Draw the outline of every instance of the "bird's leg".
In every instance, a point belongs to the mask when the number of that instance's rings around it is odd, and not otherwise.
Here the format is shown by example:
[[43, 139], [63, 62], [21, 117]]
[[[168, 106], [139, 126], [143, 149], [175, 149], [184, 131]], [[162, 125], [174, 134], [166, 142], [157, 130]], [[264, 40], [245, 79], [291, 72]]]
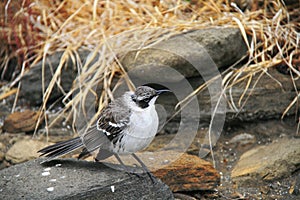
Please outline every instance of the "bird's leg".
[[137, 160], [144, 170], [148, 175], [150, 178], [153, 184], [156, 183], [156, 179], [155, 178], [148, 168], [147, 167], [142, 161], [143, 160], [139, 159], [139, 157], [133, 153], [131, 155]]
[[130, 175], [133, 174], [137, 176], [137, 177], [141, 177], [138, 175], [139, 174], [135, 172], [134, 169], [131, 168], [125, 165], [124, 162], [123, 162], [118, 154], [114, 154], [114, 155], [123, 168], [126, 172], [127, 173]]

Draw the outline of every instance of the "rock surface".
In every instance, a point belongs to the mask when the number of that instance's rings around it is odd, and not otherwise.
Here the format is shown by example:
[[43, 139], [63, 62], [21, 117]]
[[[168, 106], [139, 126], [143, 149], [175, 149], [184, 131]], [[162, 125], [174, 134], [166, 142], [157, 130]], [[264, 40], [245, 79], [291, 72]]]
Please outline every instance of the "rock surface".
[[[21, 84], [20, 95], [28, 100], [32, 105], [38, 105], [42, 104], [43, 100], [43, 86], [42, 82], [44, 81], [45, 91], [48, 86], [54, 74], [58, 68], [63, 53], [58, 52], [54, 54], [49, 56], [45, 60], [45, 65], [43, 65], [43, 61], [41, 61], [31, 68], [24, 75], [21, 80]], [[61, 77], [57, 81], [63, 89], [67, 90], [71, 88], [74, 79], [76, 75], [74, 67], [71, 65], [74, 65], [70, 59], [68, 63], [67, 61], [67, 66], [63, 67], [63, 70], [61, 70]], [[60, 97], [62, 93], [58, 87], [54, 87], [49, 100], [51, 101], [56, 99]], [[64, 81], [58, 81], [62, 79]]]
[[[43, 66], [43, 61], [39, 62], [29, 70], [24, 75], [21, 80], [21, 84], [20, 95], [25, 98], [33, 105], [38, 105], [42, 104], [43, 100], [43, 86], [42, 81], [44, 80], [45, 91], [46, 90], [54, 74], [58, 71], [60, 75], [57, 79], [54, 87], [49, 98], [49, 102], [56, 100], [63, 95], [63, 91], [61, 90], [68, 91], [71, 89], [73, 82], [77, 74], [76, 65], [72, 60], [73, 59], [68, 59], [64, 65], [61, 69], [58, 68], [63, 55], [62, 51], [54, 53], [54, 54], [47, 56], [45, 60], [45, 64]], [[84, 61], [90, 52], [86, 51], [80, 51], [80, 56]], [[57, 87], [57, 83], [59, 86], [61, 87]]]
[[[206, 65], [210, 66], [211, 58], [218, 67], [225, 67], [232, 64], [246, 54], [247, 49], [240, 33], [239, 29], [229, 28], [210, 28], [212, 29], [198, 30], [176, 36], [162, 42], [152, 48], [140, 51], [137, 58], [135, 50], [130, 52], [122, 59], [122, 63], [127, 71], [134, 71], [142, 78], [149, 80], [164, 80], [168, 82], [178, 81], [185, 77], [200, 77], [198, 71], [185, 59], [177, 55], [182, 55], [198, 62], [201, 62], [203, 67], [207, 67], [200, 73], [205, 73], [209, 75], [209, 69]], [[63, 54], [61, 51], [54, 54], [47, 56], [44, 68], [44, 77], [45, 89], [48, 86], [54, 73], [59, 70], [61, 75], [56, 82], [60, 87], [54, 87], [49, 100], [52, 101], [63, 95], [61, 89], [68, 91], [72, 86], [73, 81], [77, 74], [75, 65], [70, 58], [62, 69], [58, 69], [59, 64]], [[40, 105], [42, 102], [42, 90], [43, 62], [41, 61], [34, 66], [22, 77], [20, 95], [28, 99], [34, 105]], [[166, 66], [171, 67], [182, 74], [180, 77], [170, 74], [170, 71], [164, 71]], [[90, 52], [81, 49], [78, 53], [81, 60], [86, 60]], [[97, 55], [91, 63], [98, 59]], [[186, 44], [186, 40], [191, 41]], [[175, 51], [175, 54], [171, 52]]]
[[[129, 74], [144, 80], [154, 81], [177, 82], [185, 78], [196, 77], [198, 76], [201, 80], [199, 73], [195, 68], [190, 61], [195, 61], [203, 66], [205, 70], [202, 70], [201, 73], [207, 73], [211, 64], [211, 59], [218, 68], [229, 66], [238, 60], [246, 54], [247, 48], [244, 42], [239, 29], [231, 28], [212, 28], [208, 29], [198, 30], [172, 37], [155, 45], [150, 48], [144, 49], [140, 51], [130, 51], [122, 60], [122, 64], [129, 73]], [[173, 72], [167, 68], [173, 68], [182, 75], [171, 74]]]
[[154, 175], [159, 178], [170, 187], [173, 192], [191, 191], [208, 190], [212, 190], [216, 189], [220, 182], [220, 176], [218, 172], [212, 165], [212, 164], [202, 159], [197, 156], [187, 154], [183, 154], [179, 159], [167, 166], [159, 169], [153, 172]]
[[292, 173], [299, 169], [300, 163], [300, 141], [299, 137], [294, 139], [279, 139], [268, 145], [260, 146], [252, 149], [244, 153], [240, 158], [238, 162], [232, 171], [231, 175], [233, 179], [238, 185], [245, 184], [257, 184], [257, 181], [261, 181], [265, 180], [269, 181], [271, 180], [289, 176]]
[[146, 174], [139, 177], [122, 172], [108, 167], [100, 163], [74, 160], [68, 159], [55, 160], [43, 165], [39, 165], [42, 159], [37, 159], [5, 169], [0, 171], [0, 199], [100, 199], [108, 199], [112, 200], [123, 199], [173, 199], [173, 195], [169, 188], [160, 181], [154, 185]]
[[[227, 105], [226, 112], [226, 122], [230, 123], [251, 122], [256, 120], [279, 119], [285, 110], [290, 104], [297, 94], [295, 93], [293, 83], [290, 76], [281, 74], [275, 69], [271, 69], [267, 72], [270, 76], [264, 74], [261, 78], [259, 73], [252, 76], [252, 80], [247, 91], [245, 91], [247, 80], [232, 86], [231, 91], [227, 90], [226, 95], [227, 103], [230, 102], [231, 106]], [[201, 127], [205, 127], [209, 125], [211, 117], [212, 108], [211, 103], [211, 97], [207, 89], [198, 94], [197, 99], [199, 106], [200, 124]], [[178, 101], [169, 94], [164, 94], [158, 100], [159, 104], [163, 105], [169, 113], [174, 113], [174, 108]], [[174, 131], [174, 127], [178, 127], [177, 123], [181, 120], [179, 117], [175, 115], [174, 122], [176, 123], [170, 123], [165, 126], [165, 130], [172, 133], [176, 132], [176, 128]], [[192, 114], [196, 111], [186, 109], [186, 115], [181, 117], [181, 119], [187, 118], [188, 119], [193, 119], [197, 117]], [[199, 80], [193, 78], [189, 80], [193, 87], [199, 86]], [[292, 106], [287, 115], [293, 115], [298, 110]], [[174, 83], [175, 87], [179, 91], [184, 90], [180, 83]], [[295, 83], [297, 88], [300, 87], [300, 82], [298, 79]], [[240, 101], [241, 97], [244, 93], [244, 98]], [[235, 108], [231, 105], [233, 101]], [[232, 101], [229, 99], [231, 95]], [[273, 98], [275, 97], [281, 97], [279, 98]]]
[[39, 157], [39, 154], [36, 152], [39, 150], [50, 144], [39, 141], [30, 139], [23, 139], [25, 140], [20, 140], [13, 145], [7, 152], [5, 157], [7, 161], [11, 162], [11, 163], [15, 164], [27, 161]]
[[25, 132], [30, 132], [35, 130], [39, 117], [41, 117], [39, 121], [39, 126], [43, 121], [43, 119], [44, 115], [40, 115], [42, 114], [38, 111], [24, 110], [26, 111], [20, 112], [15, 112], [7, 116], [5, 120], [4, 119], [3, 130], [4, 131], [12, 133]]
[[[212, 164], [194, 155], [190, 155], [186, 153], [178, 153], [178, 152], [169, 150], [169, 151], [163, 150], [165, 151], [145, 152], [141, 152], [135, 153], [145, 164], [149, 169], [156, 177], [161, 179], [164, 183], [168, 185], [173, 192], [192, 191], [205, 191], [212, 190], [216, 189], [220, 182], [220, 176], [218, 172], [212, 165]], [[137, 165], [137, 162], [130, 156], [121, 156], [122, 161], [128, 166]], [[104, 161], [111, 163], [118, 163], [114, 156]]]
[[[179, 35], [159, 43], [148, 49], [137, 52], [130, 52], [122, 59], [122, 63], [129, 73], [133, 71], [136, 76], [153, 81], [158, 80], [159, 82], [166, 81], [170, 82], [179, 91], [186, 91], [186, 88], [182, 88], [182, 78], [187, 77], [189, 82], [194, 89], [200, 85], [204, 83], [197, 70], [185, 59], [177, 55], [182, 55], [195, 62], [203, 59], [200, 66], [207, 67], [200, 72], [208, 76], [212, 76], [210, 71], [206, 64], [210, 62], [208, 54], [213, 59], [216, 66], [223, 69], [230, 65], [242, 57], [247, 51], [239, 30], [231, 28], [216, 28], [214, 29], [198, 30]], [[258, 119], [268, 119], [281, 117], [282, 113], [296, 96], [293, 83], [290, 76], [284, 75], [280, 73], [275, 69], [268, 69], [268, 75], [253, 74], [251, 82], [247, 91], [245, 92], [248, 83], [248, 79], [232, 86], [230, 91], [227, 90], [227, 98], [232, 97], [232, 101], [227, 99], [231, 104], [228, 108], [226, 118], [227, 121], [252, 121]], [[41, 75], [42, 71], [42, 61], [25, 74], [22, 80], [22, 87], [20, 93], [29, 100], [32, 104], [40, 104], [42, 101]], [[210, 122], [211, 110], [211, 96], [206, 89], [198, 95], [198, 101], [200, 109], [201, 120], [200, 124], [205, 126]], [[74, 65], [71, 61], [67, 61], [67, 68], [63, 68], [60, 80], [64, 80], [58, 83], [66, 90], [72, 87], [72, 83], [76, 74], [72, 67]], [[45, 67], [46, 81], [45, 87], [49, 83], [53, 73], [58, 65], [61, 57], [61, 52], [48, 57]], [[176, 99], [167, 95], [160, 97], [160, 103], [169, 108], [171, 114], [174, 110], [174, 106], [178, 103]], [[55, 100], [62, 95], [58, 89], [54, 89], [50, 99]], [[179, 77], [169, 71], [163, 71], [166, 66], [174, 69], [183, 75]], [[78, 54], [83, 61], [90, 52], [84, 51]], [[174, 134], [174, 123], [167, 126], [167, 131]], [[185, 42], [187, 37], [192, 42], [186, 43], [182, 46], [180, 42]], [[292, 108], [288, 114], [294, 114], [296, 110]], [[300, 87], [300, 82], [295, 80], [296, 87]], [[175, 123], [178, 123], [179, 118], [174, 118]], [[274, 100], [277, 95], [282, 97]], [[199, 45], [203, 47], [199, 52]], [[199, 113], [193, 117], [199, 117]], [[165, 50], [170, 48], [172, 51]], [[243, 99], [240, 98], [244, 95]]]

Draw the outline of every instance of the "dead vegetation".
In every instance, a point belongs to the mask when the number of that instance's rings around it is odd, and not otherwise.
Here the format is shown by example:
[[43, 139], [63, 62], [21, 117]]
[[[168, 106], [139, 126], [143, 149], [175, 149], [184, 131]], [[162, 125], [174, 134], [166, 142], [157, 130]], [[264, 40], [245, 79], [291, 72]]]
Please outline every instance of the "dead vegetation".
[[[63, 101], [65, 106], [61, 113], [68, 111], [80, 103], [91, 89], [100, 82], [104, 84], [104, 89], [99, 98], [100, 105], [105, 105], [109, 99], [113, 97], [111, 83], [114, 76], [124, 76], [125, 72], [118, 59], [128, 51], [145, 48], [152, 44], [178, 33], [190, 30], [221, 26], [230, 27], [238, 27], [241, 31], [248, 48], [248, 56], [240, 67], [232, 66], [224, 72], [223, 84], [229, 91], [232, 86], [242, 81], [247, 82], [245, 89], [247, 91], [254, 75], [260, 74], [269, 76], [268, 69], [274, 67], [283, 66], [286, 72], [290, 74], [293, 81], [297, 80], [300, 75], [299, 68], [300, 64], [299, 41], [299, 15], [300, 11], [299, 4], [288, 6], [281, 0], [265, 1], [256, 0], [250, 1], [241, 1], [211, 0], [207, 1], [143, 0], [136, 1], [132, 0], [111, 1], [83, 0], [74, 1], [70, 0], [57, 0], [53, 1], [39, 0], [25, 0], [19, 1], [7, 0], [1, 3], [1, 40], [2, 44], [0, 62], [0, 74], [2, 79], [9, 73], [8, 65], [11, 60], [16, 59], [18, 64], [10, 78], [9, 88], [18, 87], [18, 82], [23, 73], [39, 61], [45, 61], [46, 56], [58, 51], [64, 52], [60, 64], [55, 72], [52, 80], [47, 88], [44, 85], [44, 103], [41, 107], [43, 112], [47, 109], [46, 102], [55, 84], [60, 84], [59, 78], [65, 62], [70, 59], [77, 64], [76, 68], [79, 73], [76, 86], [69, 91], [64, 91], [65, 97]], [[97, 53], [101, 55], [96, 63], [88, 67], [89, 62], [82, 63], [78, 54], [78, 49], [87, 49], [91, 51], [88, 61], [93, 59]], [[231, 106], [237, 109], [246, 103], [247, 97], [245, 92], [240, 98], [239, 106], [231, 102]], [[286, 111], [297, 104], [299, 95], [296, 87], [295, 97]], [[204, 87], [200, 86], [196, 93]], [[79, 88], [81, 93], [75, 93]], [[127, 80], [129, 85], [131, 80]], [[73, 95], [72, 99], [68, 98]]]

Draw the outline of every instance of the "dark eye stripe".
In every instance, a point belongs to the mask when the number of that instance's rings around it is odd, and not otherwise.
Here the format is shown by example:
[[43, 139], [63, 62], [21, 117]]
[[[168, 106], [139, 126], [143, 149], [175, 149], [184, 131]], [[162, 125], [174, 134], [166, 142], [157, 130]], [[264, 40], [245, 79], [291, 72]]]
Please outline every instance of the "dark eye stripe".
[[147, 103], [149, 103], [151, 99], [151, 97], [147, 98], [143, 99], [145, 100], [141, 100]]

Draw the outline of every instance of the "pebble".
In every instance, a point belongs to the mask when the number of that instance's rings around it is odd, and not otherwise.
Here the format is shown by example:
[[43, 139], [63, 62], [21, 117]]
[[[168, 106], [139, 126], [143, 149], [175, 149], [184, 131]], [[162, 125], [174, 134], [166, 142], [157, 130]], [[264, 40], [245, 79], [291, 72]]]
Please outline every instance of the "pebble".
[[115, 186], [111, 186], [111, 190], [114, 194], [115, 190]]
[[47, 188], [47, 191], [50, 192], [54, 191], [54, 187], [51, 187]]
[[254, 143], [255, 139], [255, 136], [252, 135], [248, 133], [243, 133], [239, 134], [235, 136], [231, 139], [229, 140], [229, 144], [232, 144], [239, 143], [244, 145]]
[[50, 174], [50, 172], [48, 171], [44, 172], [43, 171], [42, 176], [49, 176]]
[[52, 169], [49, 167], [47, 168], [45, 168], [44, 171], [50, 171]]

